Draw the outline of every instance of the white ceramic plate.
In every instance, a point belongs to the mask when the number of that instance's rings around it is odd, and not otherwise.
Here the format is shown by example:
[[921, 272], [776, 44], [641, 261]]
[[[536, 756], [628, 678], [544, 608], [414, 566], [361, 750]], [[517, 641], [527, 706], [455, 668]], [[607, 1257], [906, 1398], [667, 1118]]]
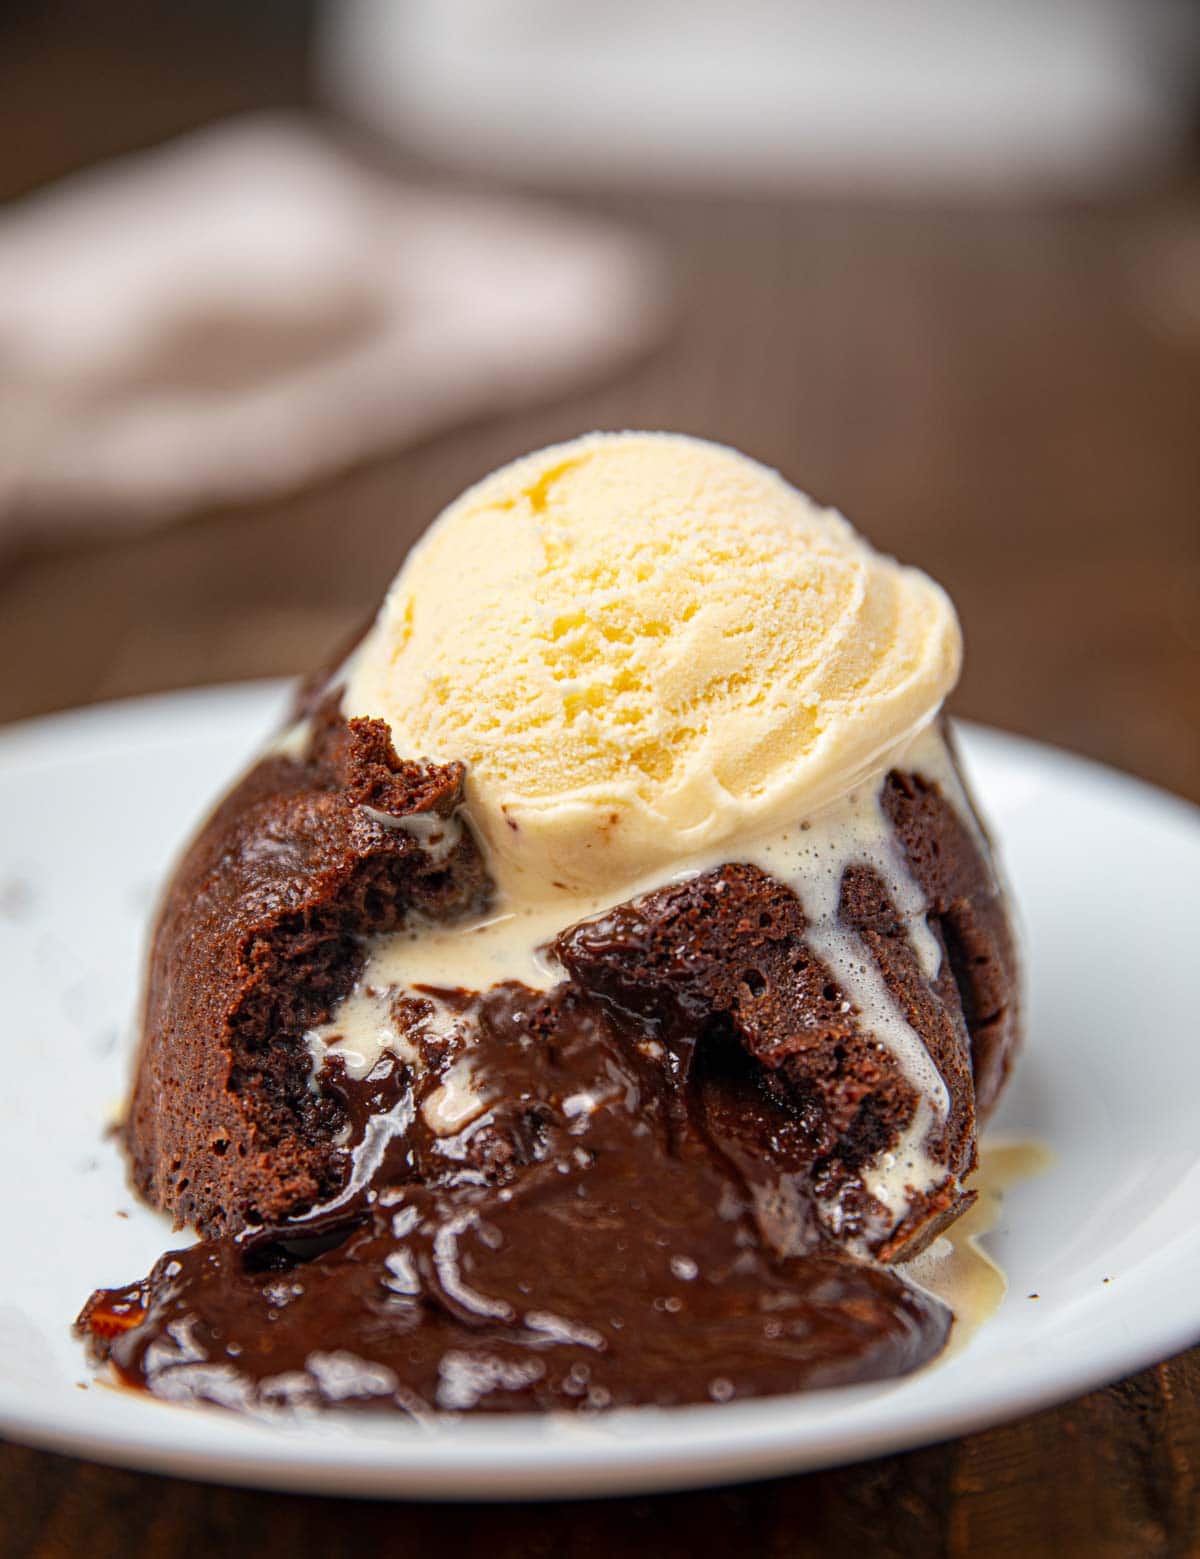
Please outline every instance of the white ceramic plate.
[[1031, 1037], [995, 1129], [1049, 1144], [1057, 1165], [1011, 1193], [988, 1247], [1010, 1275], [1009, 1298], [959, 1354], [905, 1382], [716, 1407], [634, 1411], [588, 1421], [512, 1418], [419, 1426], [330, 1418], [279, 1429], [212, 1410], [170, 1406], [96, 1383], [69, 1328], [91, 1287], [139, 1277], [178, 1236], [131, 1197], [102, 1117], [121, 1097], [144, 923], [155, 884], [187, 831], [270, 725], [283, 695], [278, 685], [203, 691], [88, 710], [0, 731], [0, 977], [5, 999], [5, 1071], [0, 1088], [0, 1173], [7, 1196], [0, 1296], [0, 1431], [44, 1446], [132, 1466], [217, 1480], [300, 1490], [419, 1497], [547, 1496], [648, 1490], [760, 1476], [861, 1458], [955, 1435], [1050, 1404], [1136, 1369], [1200, 1338], [1200, 1053], [1195, 986], [1200, 834], [1195, 810], [1142, 784], [1052, 750], [986, 730], [966, 730], [964, 747], [980, 794], [999, 834], [1027, 927], [1032, 979]]

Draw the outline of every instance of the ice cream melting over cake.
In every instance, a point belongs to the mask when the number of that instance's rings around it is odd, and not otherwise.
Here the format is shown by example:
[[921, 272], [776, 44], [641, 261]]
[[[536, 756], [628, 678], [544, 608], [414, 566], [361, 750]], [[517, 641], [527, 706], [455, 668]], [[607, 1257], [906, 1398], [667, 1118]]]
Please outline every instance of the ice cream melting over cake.
[[[647, 892], [734, 861], [756, 865], [795, 891], [805, 910], [808, 940], [866, 1027], [893, 1057], [920, 1101], [904, 1139], [863, 1177], [895, 1222], [944, 1169], [927, 1156], [926, 1137], [947, 1118], [947, 1087], [859, 937], [838, 918], [839, 888], [848, 865], [873, 867], [903, 918], [927, 980], [936, 977], [942, 952], [925, 919], [927, 907], [879, 807], [880, 781], [895, 766], [946, 780], [953, 773], [933, 720], [960, 667], [960, 632], [950, 600], [929, 578], [874, 552], [836, 512], [821, 508], [767, 469], [724, 447], [664, 434], [593, 435], [522, 459], [471, 489], [438, 519], [398, 574], [374, 626], [350, 665], [342, 713], [385, 718], [398, 752], [466, 763], [467, 819], [481, 842], [498, 892], [487, 915], [470, 925], [412, 925], [375, 944], [357, 989], [309, 1040], [316, 1062], [339, 1053], [351, 1076], [365, 1076], [387, 1049], [402, 1053], [404, 1040], [390, 1014], [396, 990], [433, 987], [480, 990], [510, 979], [546, 991], [563, 977], [547, 946], [560, 931]], [[405, 819], [394, 826], [425, 829], [424, 845], [452, 847], [462, 820]]]

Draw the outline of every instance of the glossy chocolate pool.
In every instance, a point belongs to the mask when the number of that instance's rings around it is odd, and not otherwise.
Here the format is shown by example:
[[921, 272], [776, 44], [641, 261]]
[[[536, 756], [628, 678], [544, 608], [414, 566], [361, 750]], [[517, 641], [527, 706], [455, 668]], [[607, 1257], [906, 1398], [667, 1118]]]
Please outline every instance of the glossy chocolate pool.
[[[888, 1269], [838, 1250], [813, 1215], [813, 1139], [801, 1119], [762, 1088], [758, 1068], [725, 1025], [695, 1031], [661, 1017], [638, 1017], [567, 983], [544, 995], [510, 984], [481, 995], [431, 991], [428, 1012], [409, 997], [406, 1021], [423, 1049], [419, 1067], [387, 1055], [359, 1082], [328, 1061], [323, 1082], [345, 1100], [352, 1171], [343, 1193], [302, 1218], [217, 1239], [165, 1256], [144, 1282], [92, 1296], [78, 1324], [125, 1382], [174, 1400], [201, 1400], [252, 1411], [301, 1406], [428, 1411], [594, 1410], [627, 1404], [717, 1401], [902, 1375], [939, 1353], [949, 1332], [951, 1312]], [[440, 1036], [424, 1021], [435, 1007], [456, 1021]], [[460, 1083], [449, 1110], [445, 1082], [454, 1067]], [[469, 1087], [461, 1088], [465, 1034], [469, 1033]]]

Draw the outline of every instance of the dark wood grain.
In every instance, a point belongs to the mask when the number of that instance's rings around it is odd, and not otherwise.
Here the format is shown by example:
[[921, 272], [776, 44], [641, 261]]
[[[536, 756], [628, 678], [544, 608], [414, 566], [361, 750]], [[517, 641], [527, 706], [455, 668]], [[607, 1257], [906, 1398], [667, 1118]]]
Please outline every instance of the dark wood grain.
[[[1197, 653], [1200, 648], [1200, 290], [1179, 296], [1181, 257], [1200, 232], [1200, 184], [1188, 179], [1086, 206], [986, 209], [616, 198], [594, 202], [660, 235], [677, 273], [680, 308], [670, 339], [619, 378], [537, 411], [476, 424], [340, 477], [285, 504], [204, 517], [152, 537], [22, 556], [0, 573], [0, 720], [158, 688], [303, 670], [362, 618], [416, 532], [466, 482], [519, 451], [594, 426], [666, 426], [720, 438], [748, 450], [847, 511], [876, 542], [936, 572], [957, 600], [969, 642], [959, 712], [1082, 751], [1200, 800]], [[0, 1551], [13, 1555], [350, 1554], [606, 1555], [623, 1550], [660, 1554], [1184, 1555], [1200, 1552], [1200, 1351], [1049, 1412], [938, 1447], [842, 1469], [729, 1490], [605, 1503], [445, 1508], [333, 1501], [225, 1490], [120, 1471], [10, 1445], [0, 1447]], [[21, 132], [0, 139], [0, 192], [12, 194], [90, 159], [240, 107], [305, 97], [304, 26], [282, 7], [146, 8], [130, 4], [17, 7], [0, 27], [6, 123]]]
[[7, 1552], [43, 1559], [84, 1552], [92, 1559], [174, 1559], [177, 1555], [252, 1554], [357, 1559], [368, 1553], [403, 1556], [487, 1554], [488, 1559], [604, 1559], [623, 1551], [686, 1559], [705, 1552], [772, 1558], [835, 1554], [893, 1556], [1087, 1555], [1099, 1559], [1152, 1559], [1195, 1553], [1200, 1357], [1192, 1354], [1046, 1414], [948, 1444], [827, 1472], [722, 1490], [603, 1502], [448, 1506], [281, 1496], [155, 1478], [10, 1446], [0, 1458], [0, 1507], [9, 1523]]

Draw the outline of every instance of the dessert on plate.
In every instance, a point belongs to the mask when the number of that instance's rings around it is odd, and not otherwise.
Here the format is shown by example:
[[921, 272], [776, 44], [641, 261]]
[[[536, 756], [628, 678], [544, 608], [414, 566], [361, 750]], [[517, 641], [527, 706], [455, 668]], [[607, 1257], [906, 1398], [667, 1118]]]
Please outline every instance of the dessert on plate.
[[167, 1397], [262, 1411], [331, 1405], [413, 1413], [561, 1409], [721, 1400], [903, 1375], [937, 1355], [953, 1324], [950, 1309], [899, 1271], [970, 1206], [979, 1127], [998, 1098], [1020, 1037], [1019, 977], [1009, 910], [985, 831], [962, 782], [942, 705], [958, 676], [961, 637], [951, 601], [928, 577], [878, 554], [842, 519], [734, 450], [671, 434], [596, 434], [517, 460], [470, 489], [438, 518], [398, 573], [374, 623], [344, 661], [302, 687], [290, 720], [202, 826], [167, 883], [150, 950], [144, 1018], [125, 1136], [134, 1182], [146, 1201], [199, 1230], [201, 1243], [165, 1256], [145, 1280], [92, 1295], [77, 1324], [123, 1380]]

